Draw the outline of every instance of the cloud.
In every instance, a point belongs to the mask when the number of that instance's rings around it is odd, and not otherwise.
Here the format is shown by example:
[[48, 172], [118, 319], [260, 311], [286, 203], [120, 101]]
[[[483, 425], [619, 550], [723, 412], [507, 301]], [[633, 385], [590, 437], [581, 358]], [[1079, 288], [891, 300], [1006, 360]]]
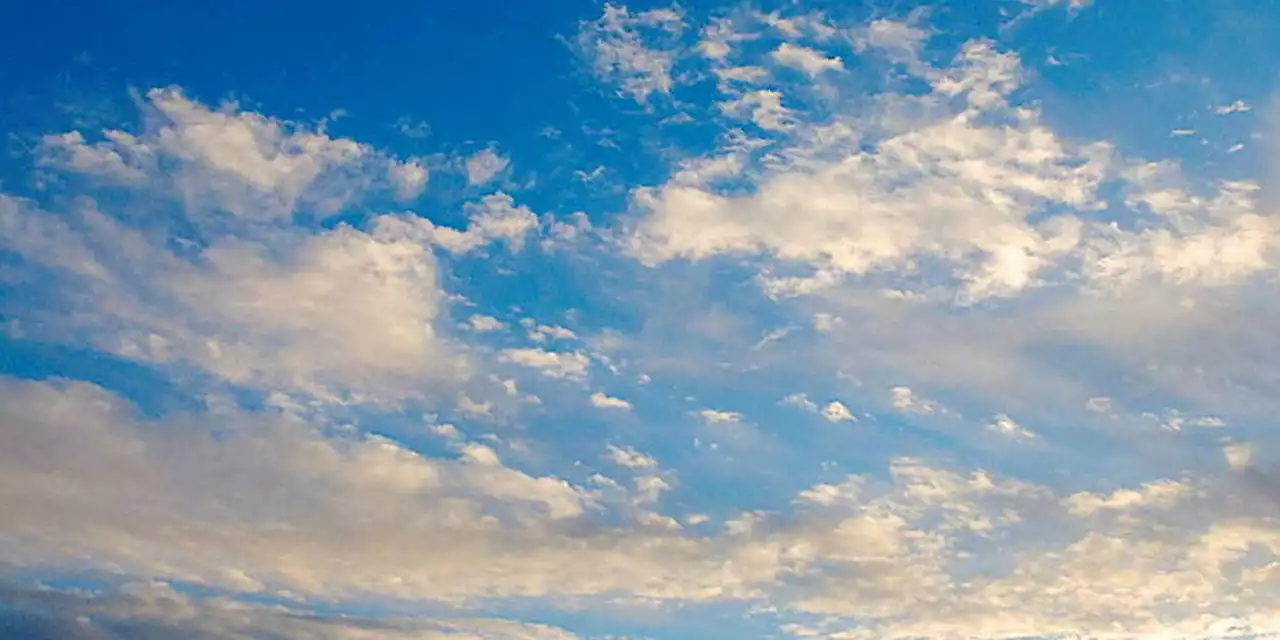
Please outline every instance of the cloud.
[[508, 328], [506, 324], [494, 317], [481, 314], [473, 314], [463, 326], [468, 330], [477, 333], [488, 333], [502, 331]]
[[197, 596], [182, 593], [164, 582], [129, 582], [104, 592], [63, 591], [42, 587], [0, 586], [7, 607], [0, 614], [0, 629], [31, 638], [57, 637], [70, 640], [133, 637], [168, 639], [248, 637], [261, 638], [303, 638], [321, 640], [352, 640], [382, 638], [405, 640], [574, 640], [577, 636], [555, 627], [494, 619], [382, 619], [341, 616], [326, 617], [279, 605], [256, 604], [222, 596]]
[[807, 394], [801, 393], [795, 393], [789, 395], [782, 400], [783, 404], [794, 406], [808, 412], [820, 415], [829, 422], [856, 422], [859, 420], [844, 403], [834, 400], [830, 401], [821, 407], [809, 398]]
[[[632, 253], [647, 264], [706, 259], [719, 255], [762, 255], [773, 260], [761, 268], [760, 281], [772, 295], [804, 295], [846, 282], [902, 272], [923, 259], [935, 267], [922, 274], [934, 296], [949, 293], [964, 304], [991, 298], [1020, 296], [1034, 289], [1082, 280], [1108, 290], [1153, 280], [1218, 285], [1236, 282], [1273, 267], [1268, 256], [1280, 237], [1274, 224], [1256, 209], [1252, 182], [1224, 182], [1198, 195], [1176, 168], [1168, 169], [1170, 187], [1155, 187], [1152, 171], [1123, 173], [1127, 207], [1139, 214], [1159, 198], [1173, 199], [1186, 209], [1183, 225], [1155, 216], [1144, 230], [1088, 221], [1085, 213], [1107, 207], [1101, 188], [1121, 160], [1106, 142], [1075, 142], [1057, 136], [1042, 123], [1036, 107], [1009, 103], [1024, 76], [1018, 57], [982, 40], [968, 42], [948, 67], [916, 67], [914, 73], [930, 83], [932, 91], [922, 95], [880, 94], [877, 106], [819, 121], [806, 121], [798, 111], [782, 109], [776, 92], [760, 91], [735, 96], [724, 108], [754, 118], [759, 126], [783, 133], [755, 163], [751, 149], [730, 148], [706, 157], [731, 158], [752, 188], [719, 187], [715, 178], [680, 172], [663, 185], [636, 188], [632, 193], [637, 222], [631, 244]], [[884, 35], [889, 54], [905, 57], [919, 44], [901, 45]], [[786, 270], [808, 275], [779, 277], [774, 271]], [[863, 31], [874, 35], [891, 30], [882, 26]]]
[[389, 191], [409, 198], [426, 185], [425, 169], [411, 162], [405, 164], [352, 140], [332, 137], [305, 126], [239, 110], [233, 102], [216, 111], [186, 97], [179, 88], [153, 88], [145, 95], [143, 128], [137, 134], [115, 129], [102, 132], [102, 140], [90, 143], [81, 132], [44, 136], [39, 157], [42, 164], [114, 183], [143, 187], [183, 202], [189, 211], [201, 211], [204, 217], [226, 214], [261, 221], [277, 220], [301, 213], [328, 216], [367, 193]]
[[831, 422], [858, 422], [857, 417], [842, 403], [838, 401], [832, 401], [823, 407], [822, 412], [822, 416], [827, 420]]
[[395, 189], [395, 197], [402, 201], [414, 199], [425, 190], [429, 177], [429, 170], [419, 162], [414, 161], [392, 164], [389, 170], [390, 174], [390, 179]]
[[657, 461], [650, 457], [632, 448], [622, 448], [611, 445], [609, 447], [609, 459], [619, 465], [632, 469], [655, 469], [658, 465]]
[[598, 408], [604, 408], [630, 410], [632, 407], [631, 403], [623, 399], [609, 396], [601, 392], [595, 392], [590, 397], [590, 401], [592, 405]]
[[[636, 478], [636, 491], [610, 499], [551, 476], [533, 476], [507, 466], [492, 448], [468, 442], [454, 459], [424, 457], [382, 437], [322, 433], [290, 416], [226, 412], [145, 420], [126, 402], [90, 384], [2, 380], [0, 390], [0, 523], [8, 533], [0, 545], [0, 559], [30, 566], [113, 566], [115, 571], [242, 593], [371, 594], [456, 601], [487, 597], [569, 597], [606, 594], [693, 602], [767, 597], [781, 610], [823, 615], [826, 633], [858, 638], [946, 637], [979, 628], [984, 639], [1058, 634], [1207, 637], [1224, 624], [1239, 624], [1238, 636], [1280, 630], [1280, 612], [1266, 590], [1266, 561], [1280, 554], [1280, 530], [1259, 512], [1270, 498], [1254, 489], [1265, 475], [1240, 460], [1222, 476], [1158, 481], [1102, 493], [1062, 492], [981, 471], [949, 470], [904, 457], [893, 461], [888, 476], [854, 476], [799, 491], [790, 515], [740, 513], [713, 539], [686, 537], [659, 512], [626, 528], [603, 531], [563, 525], [592, 517], [591, 500], [631, 513], [672, 486], [653, 474]], [[636, 450], [614, 446], [607, 457], [628, 469], [651, 471], [657, 462]], [[971, 554], [980, 551], [987, 568], [973, 572]], [[475, 566], [503, 565], [501, 572], [477, 572]], [[216, 621], [215, 612], [187, 619]], [[1053, 536], [1033, 535], [1045, 526]]]
[[[393, 155], [314, 126], [192, 101], [173, 88], [146, 94], [142, 124], [123, 130], [61, 132], [38, 139], [28, 199], [0, 195], [0, 275], [3, 330], [17, 351], [69, 346], [76, 364], [39, 363], [118, 383], [117, 362], [77, 351], [108, 352], [178, 386], [187, 403], [167, 403], [127, 387], [143, 407], [88, 382], [0, 380], [0, 578], [105, 579], [100, 594], [3, 591], [0, 616], [50, 624], [48, 633], [274, 637], [572, 638], [568, 631], [513, 621], [531, 610], [597, 631], [617, 616], [664, 610], [676, 621], [732, 618], [736, 635], [845, 638], [1251, 637], [1280, 632], [1275, 568], [1280, 560], [1280, 503], [1266, 422], [1276, 412], [1272, 283], [1280, 231], [1248, 169], [1138, 156], [1137, 147], [1054, 128], [1066, 118], [1012, 48], [1018, 39], [960, 41], [922, 12], [850, 26], [818, 14], [731, 8], [699, 26], [679, 8], [639, 12], [609, 4], [571, 43], [608, 89], [637, 102], [615, 123], [596, 123], [611, 102], [574, 112], [611, 132], [627, 158], [586, 157], [513, 183], [496, 145], [469, 158], [464, 202], [425, 200], [429, 161]], [[381, 608], [434, 613], [417, 618], [318, 615]], [[1013, 12], [1015, 23], [1042, 10], [1085, 3], [1036, 0]], [[601, 382], [596, 374], [647, 384], [641, 397]], [[432, 215], [380, 213], [398, 202], [431, 206]], [[792, 429], [799, 417], [831, 428]], [[555, 148], [578, 142], [569, 125]]]
[[466, 160], [465, 169], [468, 184], [475, 186], [484, 184], [492, 180], [509, 166], [509, 159], [498, 154], [491, 148], [486, 148], [475, 153]]
[[743, 418], [742, 413], [709, 409], [703, 409], [695, 412], [696, 415], [705, 422], [709, 424], [736, 423], [741, 422]]
[[1218, 115], [1226, 115], [1236, 113], [1248, 112], [1252, 110], [1252, 107], [1243, 101], [1238, 100], [1229, 104], [1216, 107], [1215, 106], [1214, 113]]
[[678, 38], [685, 28], [682, 12], [676, 7], [650, 10], [634, 13], [624, 6], [606, 3], [601, 17], [593, 21], [584, 21], [580, 25], [575, 44], [580, 54], [587, 58], [596, 77], [601, 81], [617, 86], [617, 93], [645, 105], [654, 94], [669, 94], [675, 86], [673, 72], [679, 53]]
[[528, 332], [528, 338], [533, 341], [539, 343], [561, 340], [575, 340], [579, 337], [571, 330], [561, 326], [545, 325], [541, 325], [530, 319], [526, 319], [521, 322], [526, 328]]
[[843, 71], [842, 61], [837, 57], [828, 58], [817, 50], [784, 42], [770, 54], [773, 61], [780, 65], [797, 69], [812, 77], [816, 77], [828, 71]]
[[782, 94], [778, 91], [762, 89], [745, 93], [737, 98], [719, 104], [721, 111], [730, 116], [749, 120], [762, 129], [778, 131], [782, 131], [795, 126], [790, 110], [782, 105]]
[[407, 237], [427, 245], [437, 246], [453, 254], [467, 254], [493, 242], [502, 241], [515, 250], [522, 249], [527, 235], [538, 228], [538, 216], [526, 206], [516, 204], [514, 198], [506, 193], [499, 192], [485, 196], [478, 202], [468, 203], [463, 207], [468, 219], [468, 227], [464, 230], [438, 225], [426, 218], [415, 216], [383, 216], [377, 219], [377, 230], [383, 234]]
[[[44, 211], [31, 202], [0, 195], [0, 245], [59, 274], [58, 292], [77, 314], [50, 316], [51, 339], [66, 340], [82, 335], [100, 349], [147, 362], [191, 364], [237, 384], [306, 391], [319, 396], [403, 397], [427, 379], [445, 379], [462, 374], [464, 363], [433, 326], [443, 303], [433, 256], [425, 246], [392, 232], [365, 232], [343, 225], [317, 234], [285, 233], [266, 239], [217, 238], [190, 257], [153, 243], [149, 236], [84, 202], [65, 215]], [[336, 302], [343, 304], [343, 313], [332, 312]], [[24, 309], [24, 316], [40, 313], [40, 309]]]
[[941, 408], [936, 402], [920, 397], [911, 387], [899, 386], [890, 389], [891, 405], [895, 410], [906, 412], [925, 414], [930, 414], [939, 412]]
[[559, 379], [582, 379], [586, 376], [589, 365], [589, 359], [583, 354], [576, 352], [553, 352], [535, 348], [504, 349], [498, 356], [503, 361], [540, 370], [546, 376]]
[[989, 429], [1003, 436], [1018, 439], [1029, 439], [1037, 437], [1035, 433], [1027, 429], [1007, 415], [1003, 414], [998, 414], [994, 419], [992, 423], [988, 425]]

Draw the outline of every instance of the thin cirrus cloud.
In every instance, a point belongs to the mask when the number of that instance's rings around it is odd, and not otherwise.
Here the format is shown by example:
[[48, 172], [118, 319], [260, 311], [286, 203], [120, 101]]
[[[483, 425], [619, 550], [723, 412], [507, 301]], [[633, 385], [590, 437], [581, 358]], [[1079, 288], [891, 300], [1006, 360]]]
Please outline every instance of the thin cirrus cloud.
[[[214, 102], [172, 85], [135, 93], [128, 109], [48, 108], [57, 126], [19, 132], [0, 188], [0, 575], [0, 627], [35, 637], [523, 638], [702, 637], [710, 627], [736, 638], [1245, 638], [1280, 633], [1274, 430], [1274, 280], [1280, 243], [1266, 170], [1230, 144], [1267, 137], [1266, 95], [1214, 59], [1188, 60], [1204, 83], [1150, 78], [1151, 69], [1100, 69], [1125, 57], [1079, 33], [1098, 27], [1091, 2], [1026, 0], [1003, 7], [968, 7], [973, 25], [954, 25], [944, 12], [823, 13], [794, 6], [698, 8], [606, 6], [486, 42], [548, 73], [540, 95], [515, 78], [435, 92], [432, 104], [326, 104], [298, 88], [296, 113], [243, 101]], [[1136, 117], [1108, 102], [1141, 90], [1150, 112]], [[1064, 88], [1093, 72], [1099, 92], [1078, 102]], [[474, 43], [435, 37], [413, 46], [456, 47], [481, 64]], [[1067, 67], [1050, 65], [1034, 39], [1073, 57]], [[438, 69], [414, 68], [442, 87], [458, 80]], [[307, 121], [341, 106], [350, 116]]]

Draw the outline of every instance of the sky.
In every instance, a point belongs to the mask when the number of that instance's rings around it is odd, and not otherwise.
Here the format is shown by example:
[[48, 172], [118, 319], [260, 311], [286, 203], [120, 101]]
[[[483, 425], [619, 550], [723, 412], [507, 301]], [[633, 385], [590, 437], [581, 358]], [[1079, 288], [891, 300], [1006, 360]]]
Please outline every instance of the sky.
[[0, 3], [0, 638], [193, 638], [502, 640], [1280, 638], [1280, 334], [1280, 75], [1280, 12], [1271, 0], [986, 0], [982, 2], [590, 2], [160, 2]]

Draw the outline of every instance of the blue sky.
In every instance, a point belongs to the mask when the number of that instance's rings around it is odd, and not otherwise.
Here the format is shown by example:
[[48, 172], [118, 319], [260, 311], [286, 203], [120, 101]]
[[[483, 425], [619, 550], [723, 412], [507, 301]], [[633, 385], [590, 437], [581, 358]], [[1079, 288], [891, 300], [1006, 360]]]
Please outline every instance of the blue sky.
[[1013, 0], [978, 3], [494, 3], [245, 3], [17, 4], [0, 12], [0, 412], [0, 637], [173, 637], [501, 639], [866, 638], [1280, 638], [1280, 507], [1274, 470], [1280, 241], [1275, 105], [1280, 20], [1268, 1]]

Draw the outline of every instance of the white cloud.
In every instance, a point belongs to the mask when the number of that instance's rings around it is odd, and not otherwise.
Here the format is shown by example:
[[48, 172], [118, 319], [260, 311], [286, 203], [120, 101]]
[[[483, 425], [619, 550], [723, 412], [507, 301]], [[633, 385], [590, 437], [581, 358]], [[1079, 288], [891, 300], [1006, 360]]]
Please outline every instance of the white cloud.
[[656, 469], [658, 465], [657, 461], [649, 456], [629, 447], [624, 448], [610, 445], [608, 458], [615, 463], [624, 467], [637, 470], [643, 470]]
[[769, 166], [761, 169], [753, 196], [721, 194], [706, 185], [686, 180], [634, 191], [635, 206], [643, 216], [632, 246], [637, 255], [650, 263], [680, 258], [700, 259], [719, 254], [766, 252], [781, 261], [809, 264], [828, 287], [847, 275], [865, 275], [902, 266], [923, 252], [939, 256], [977, 256], [976, 262], [957, 263], [956, 275], [971, 298], [1013, 294], [1035, 284], [1037, 273], [1055, 258], [1078, 246], [1080, 222], [1061, 216], [1033, 224], [1025, 220], [1048, 203], [1089, 207], [1107, 164], [1103, 147], [1071, 147], [1034, 122], [1034, 113], [1020, 110], [1018, 127], [988, 127], [975, 124], [971, 110], [1002, 109], [1004, 95], [1017, 85], [1017, 60], [984, 44], [972, 44], [958, 57], [955, 66], [930, 76], [936, 93], [919, 99], [922, 107], [936, 113], [945, 97], [964, 96], [966, 105], [958, 114], [933, 118], [878, 141], [875, 152], [860, 151], [867, 142], [853, 132], [863, 128], [856, 117], [829, 124], [799, 125], [786, 151], [772, 153]]
[[[776, 144], [756, 149], [735, 144], [702, 157], [704, 163], [731, 158], [739, 181], [720, 184], [716, 175], [677, 170], [667, 183], [632, 191], [637, 223], [629, 243], [632, 254], [647, 264], [724, 255], [761, 255], [771, 259], [760, 268], [760, 282], [773, 297], [809, 295], [849, 282], [908, 272], [923, 260], [935, 267], [912, 276], [926, 280], [905, 295], [948, 296], [962, 304], [1019, 296], [1039, 287], [1088, 285], [1110, 291], [1154, 281], [1215, 286], [1228, 285], [1274, 268], [1270, 257], [1280, 242], [1280, 226], [1257, 210], [1255, 183], [1224, 182], [1200, 196], [1176, 167], [1146, 172], [1140, 162], [1123, 160], [1104, 142], [1079, 142], [1059, 137], [1043, 124], [1036, 106], [1009, 104], [1025, 77], [1018, 57], [984, 41], [967, 42], [949, 66], [933, 68], [913, 58], [925, 36], [921, 30], [892, 23], [874, 23], [859, 34], [863, 46], [908, 63], [908, 71], [932, 85], [930, 94], [880, 94], [869, 107], [811, 122], [803, 111], [784, 110], [775, 89], [741, 93], [731, 90], [723, 109], [781, 134]], [[1138, 168], [1121, 170], [1127, 215], [1141, 215], [1144, 207], [1176, 204], [1183, 213], [1136, 229], [1122, 220], [1091, 221], [1109, 204], [1100, 189], [1119, 164]], [[776, 276], [775, 267], [800, 275]], [[697, 160], [683, 160], [682, 167], [698, 167]]]
[[782, 403], [788, 405], [794, 406], [807, 411], [815, 413], [819, 410], [818, 405], [809, 398], [807, 394], [803, 393], [794, 393], [783, 398]]
[[81, 132], [74, 131], [59, 135], [51, 134], [43, 137], [39, 148], [38, 161], [40, 165], [57, 167], [83, 174], [101, 176], [114, 181], [127, 182], [139, 181], [147, 177], [144, 168], [153, 161], [152, 150], [136, 142], [135, 138], [126, 132], [113, 130], [104, 132], [105, 141], [89, 145]]
[[738, 423], [742, 421], [743, 415], [737, 412], [724, 411], [711, 409], [701, 409], [694, 413], [705, 422], [709, 424]]
[[1225, 445], [1222, 450], [1225, 458], [1232, 469], [1244, 469], [1249, 467], [1252, 463], [1254, 447], [1247, 443], [1230, 443]]
[[838, 29], [831, 24], [824, 14], [816, 12], [794, 15], [784, 15], [778, 11], [773, 11], [767, 14], [758, 11], [753, 13], [755, 18], [775, 31], [783, 37], [790, 39], [797, 39], [811, 37], [817, 40], [825, 40], [837, 34]]
[[797, 69], [814, 78], [828, 71], [840, 71], [844, 68], [841, 59], [837, 57], [828, 57], [814, 49], [788, 43], [783, 43], [770, 54], [773, 61], [780, 65]]
[[447, 439], [456, 440], [461, 438], [461, 433], [454, 425], [448, 424], [441, 424], [437, 425], [432, 425], [430, 428], [433, 433]]
[[479, 151], [468, 158], [465, 163], [465, 168], [468, 184], [475, 186], [487, 183], [504, 171], [509, 165], [509, 159], [498, 154], [491, 147]]
[[321, 396], [398, 397], [417, 394], [424, 381], [450, 378], [463, 373], [463, 362], [433, 326], [443, 303], [432, 254], [417, 242], [388, 233], [367, 233], [344, 225], [313, 235], [280, 233], [268, 240], [214, 239], [191, 260], [151, 242], [147, 235], [88, 205], [62, 215], [41, 211], [28, 202], [0, 196], [0, 244], [36, 263], [59, 271], [58, 286], [76, 313], [49, 317], [50, 338], [65, 341], [83, 337], [102, 350], [153, 363], [187, 362], [238, 384], [301, 390]]
[[476, 401], [464, 393], [460, 393], [457, 398], [456, 405], [458, 410], [463, 413], [475, 417], [486, 417], [490, 416], [493, 408], [493, 403], [485, 401]]
[[491, 316], [480, 314], [473, 314], [462, 326], [468, 330], [477, 333], [491, 333], [505, 330], [508, 326], [498, 319]]
[[858, 422], [857, 417], [849, 410], [847, 406], [838, 401], [832, 401], [823, 407], [822, 412], [822, 416], [830, 422], [840, 422], [844, 421], [851, 422]]
[[884, 19], [877, 19], [853, 31], [852, 37], [855, 48], [859, 53], [874, 50], [881, 52], [892, 62], [904, 65], [911, 72], [921, 76], [931, 75], [931, 69], [921, 61], [921, 51], [931, 34], [927, 30], [908, 22]]
[[389, 168], [389, 177], [395, 189], [395, 195], [398, 200], [405, 201], [415, 198], [425, 190], [429, 179], [429, 170], [418, 161], [394, 162]]
[[676, 7], [633, 13], [624, 6], [606, 3], [600, 18], [594, 21], [584, 21], [580, 26], [576, 41], [579, 51], [588, 58], [598, 79], [616, 85], [618, 93], [644, 104], [655, 94], [669, 94], [676, 83], [672, 74], [680, 49], [677, 38], [685, 29], [682, 12]]
[[[492, 448], [466, 444], [456, 459], [427, 458], [384, 438], [332, 435], [285, 415], [222, 414], [144, 420], [125, 402], [89, 384], [0, 381], [0, 468], [0, 560], [32, 566], [110, 566], [114, 572], [190, 583], [241, 593], [288, 591], [302, 595], [364, 594], [454, 602], [490, 598], [621, 596], [691, 602], [766, 598], [781, 616], [804, 612], [824, 618], [828, 635], [853, 638], [967, 637], [1006, 638], [1063, 634], [1203, 637], [1242, 606], [1246, 635], [1280, 631], [1280, 614], [1261, 568], [1280, 557], [1280, 529], [1257, 511], [1272, 499], [1247, 487], [1269, 489], [1240, 455], [1226, 478], [1162, 480], [1095, 493], [1064, 493], [983, 472], [946, 470], [904, 457], [893, 461], [888, 476], [856, 476], [798, 491], [793, 513], [731, 513], [723, 535], [687, 537], [668, 515], [643, 509], [671, 490], [671, 482], [651, 473], [636, 476], [633, 494], [614, 481], [589, 492], [553, 477], [529, 475], [505, 465]], [[600, 530], [586, 525], [592, 501], [634, 516], [632, 524]], [[647, 473], [658, 463], [636, 450], [614, 446], [606, 454], [616, 464]], [[475, 566], [503, 566], [502, 572], [475, 571]]]
[[909, 387], [900, 386], [890, 389], [891, 406], [898, 411], [923, 414], [931, 414], [939, 412], [941, 408], [936, 402], [922, 397]]
[[541, 325], [529, 318], [522, 322], [528, 330], [528, 338], [533, 341], [539, 343], [545, 343], [550, 341], [565, 340], [574, 340], [579, 337], [571, 330], [564, 327], [553, 325]]
[[1248, 112], [1252, 110], [1252, 107], [1243, 101], [1238, 100], [1229, 104], [1220, 106], [1214, 109], [1215, 114], [1220, 115], [1226, 115], [1236, 113]]
[[794, 406], [808, 412], [820, 415], [829, 422], [856, 422], [859, 420], [844, 403], [834, 400], [830, 401], [821, 407], [804, 393], [794, 393], [783, 398], [782, 403], [788, 405]]
[[506, 193], [499, 192], [484, 197], [477, 203], [467, 203], [463, 208], [469, 219], [467, 229], [461, 230], [437, 225], [425, 218], [414, 216], [383, 216], [378, 219], [376, 229], [383, 234], [407, 237], [422, 243], [437, 246], [455, 254], [464, 254], [474, 251], [491, 242], [502, 241], [515, 250], [522, 249], [527, 235], [538, 228], [538, 217], [528, 207], [515, 204], [514, 198]]
[[989, 429], [1003, 436], [1018, 439], [1031, 439], [1037, 437], [1035, 433], [1025, 428], [1008, 415], [1004, 414], [998, 414], [988, 426]]
[[532, 348], [522, 348], [518, 349], [506, 349], [499, 353], [500, 360], [540, 370], [545, 376], [562, 379], [584, 379], [588, 370], [589, 360], [585, 355], [577, 352], [553, 352]]
[[829, 332], [839, 327], [844, 322], [841, 318], [829, 313], [820, 312], [814, 314], [812, 320], [813, 325], [816, 330], [822, 332]]
[[747, 119], [763, 129], [774, 131], [783, 131], [796, 125], [790, 111], [781, 104], [782, 95], [779, 91], [762, 89], [745, 93], [737, 98], [720, 103], [719, 107], [722, 112], [733, 117]]
[[601, 392], [595, 392], [590, 397], [590, 401], [592, 405], [598, 408], [620, 409], [627, 410], [632, 408], [631, 403], [623, 399], [615, 397], [609, 396]]
[[396, 130], [407, 137], [415, 139], [427, 138], [431, 133], [431, 128], [429, 124], [422, 120], [415, 120], [406, 116], [399, 117], [395, 124]]
[[215, 110], [189, 99], [176, 87], [148, 91], [144, 127], [136, 134], [118, 130], [104, 131], [102, 140], [90, 144], [80, 132], [44, 137], [39, 160], [44, 164], [158, 192], [182, 200], [190, 211], [199, 211], [206, 217], [226, 213], [256, 221], [278, 220], [302, 212], [324, 216], [334, 214], [365, 192], [387, 190], [408, 197], [426, 184], [426, 172], [419, 164], [399, 162], [353, 140], [336, 138], [298, 124], [239, 110], [234, 103]]

